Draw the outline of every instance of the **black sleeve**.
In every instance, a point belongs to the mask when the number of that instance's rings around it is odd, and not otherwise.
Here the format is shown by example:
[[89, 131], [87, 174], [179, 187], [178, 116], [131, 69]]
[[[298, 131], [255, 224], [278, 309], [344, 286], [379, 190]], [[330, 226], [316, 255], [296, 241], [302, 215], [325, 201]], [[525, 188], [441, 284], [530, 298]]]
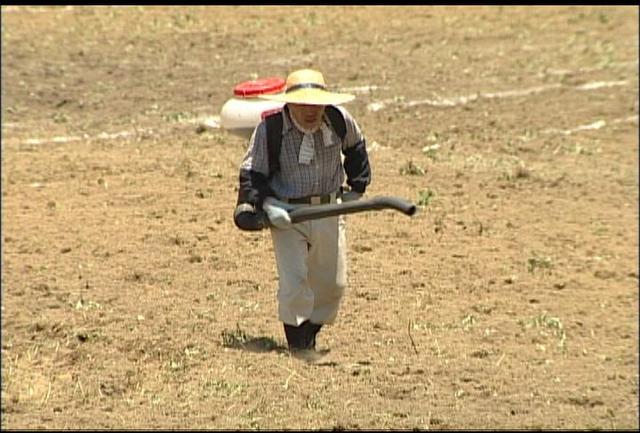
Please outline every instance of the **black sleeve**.
[[262, 204], [267, 195], [274, 195], [268, 185], [268, 178], [263, 174], [253, 170], [241, 169], [237, 203], [233, 217], [235, 225], [242, 230], [249, 231], [254, 231], [261, 230], [269, 226], [268, 220], [262, 209]]
[[257, 210], [261, 210], [264, 199], [269, 195], [274, 195], [269, 185], [269, 170], [267, 142], [267, 131], [265, 122], [263, 120], [256, 128], [249, 142], [248, 149], [240, 166], [239, 175], [239, 184], [237, 204], [246, 203], [251, 204]]
[[344, 150], [344, 167], [347, 178], [347, 183], [351, 188], [353, 190], [360, 193], [364, 193], [371, 180], [371, 171], [367, 153], [365, 140], [364, 138], [354, 145]]
[[262, 203], [267, 196], [271, 195], [275, 195], [269, 186], [267, 176], [262, 173], [253, 170], [241, 169], [239, 177], [239, 187], [237, 204], [244, 203], [249, 203], [253, 205], [258, 209], [262, 209]]

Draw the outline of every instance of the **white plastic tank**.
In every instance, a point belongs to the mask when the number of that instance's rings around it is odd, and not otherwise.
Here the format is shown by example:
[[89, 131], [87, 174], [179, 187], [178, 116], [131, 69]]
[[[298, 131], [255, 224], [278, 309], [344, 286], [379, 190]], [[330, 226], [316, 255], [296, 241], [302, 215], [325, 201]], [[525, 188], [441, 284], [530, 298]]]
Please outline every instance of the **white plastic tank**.
[[234, 97], [226, 101], [221, 109], [220, 116], [220, 126], [231, 133], [248, 139], [262, 119], [263, 114], [282, 108], [284, 102], [272, 101], [258, 98], [259, 95], [265, 94], [278, 93], [283, 91], [285, 87], [285, 80], [277, 77], [264, 78], [248, 81], [237, 84], [234, 88]]

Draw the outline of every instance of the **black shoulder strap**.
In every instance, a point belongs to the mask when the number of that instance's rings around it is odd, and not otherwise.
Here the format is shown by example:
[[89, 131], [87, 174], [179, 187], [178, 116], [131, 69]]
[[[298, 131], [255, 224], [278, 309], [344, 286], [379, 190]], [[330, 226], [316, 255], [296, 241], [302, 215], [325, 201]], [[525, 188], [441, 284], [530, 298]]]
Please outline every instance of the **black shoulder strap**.
[[269, 178], [280, 169], [279, 164], [279, 157], [282, 140], [283, 116], [282, 112], [280, 111], [270, 115], [265, 118], [267, 135], [267, 144], [269, 168]]
[[330, 122], [333, 127], [340, 138], [343, 139], [346, 135], [346, 122], [342, 114], [339, 109], [332, 105], [327, 106], [325, 111]]
[[[282, 111], [278, 111], [265, 117], [267, 135], [267, 145], [270, 177], [280, 169], [279, 158], [282, 141], [283, 115]], [[342, 140], [346, 135], [346, 122], [341, 112], [334, 106], [330, 105], [326, 107], [326, 113], [332, 126]]]

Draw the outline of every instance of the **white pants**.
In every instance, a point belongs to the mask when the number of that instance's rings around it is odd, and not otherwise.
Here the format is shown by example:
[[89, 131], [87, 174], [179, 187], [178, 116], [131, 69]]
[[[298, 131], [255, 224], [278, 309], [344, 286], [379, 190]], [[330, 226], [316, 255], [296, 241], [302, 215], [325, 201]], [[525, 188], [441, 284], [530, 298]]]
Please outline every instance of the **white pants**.
[[300, 222], [289, 229], [271, 228], [271, 232], [279, 277], [279, 286], [277, 294], [279, 319], [289, 325], [297, 326], [306, 320], [319, 324], [332, 324], [336, 317], [346, 284], [347, 278], [345, 224], [344, 215]]

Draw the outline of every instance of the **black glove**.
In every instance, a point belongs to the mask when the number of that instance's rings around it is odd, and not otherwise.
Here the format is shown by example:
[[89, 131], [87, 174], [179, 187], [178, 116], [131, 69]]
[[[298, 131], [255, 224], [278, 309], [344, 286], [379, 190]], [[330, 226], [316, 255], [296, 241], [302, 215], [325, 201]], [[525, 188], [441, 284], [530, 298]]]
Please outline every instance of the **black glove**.
[[269, 223], [264, 211], [257, 211], [253, 205], [249, 203], [239, 203], [235, 209], [234, 214], [234, 224], [240, 229], [246, 231], [258, 231], [268, 227]]

